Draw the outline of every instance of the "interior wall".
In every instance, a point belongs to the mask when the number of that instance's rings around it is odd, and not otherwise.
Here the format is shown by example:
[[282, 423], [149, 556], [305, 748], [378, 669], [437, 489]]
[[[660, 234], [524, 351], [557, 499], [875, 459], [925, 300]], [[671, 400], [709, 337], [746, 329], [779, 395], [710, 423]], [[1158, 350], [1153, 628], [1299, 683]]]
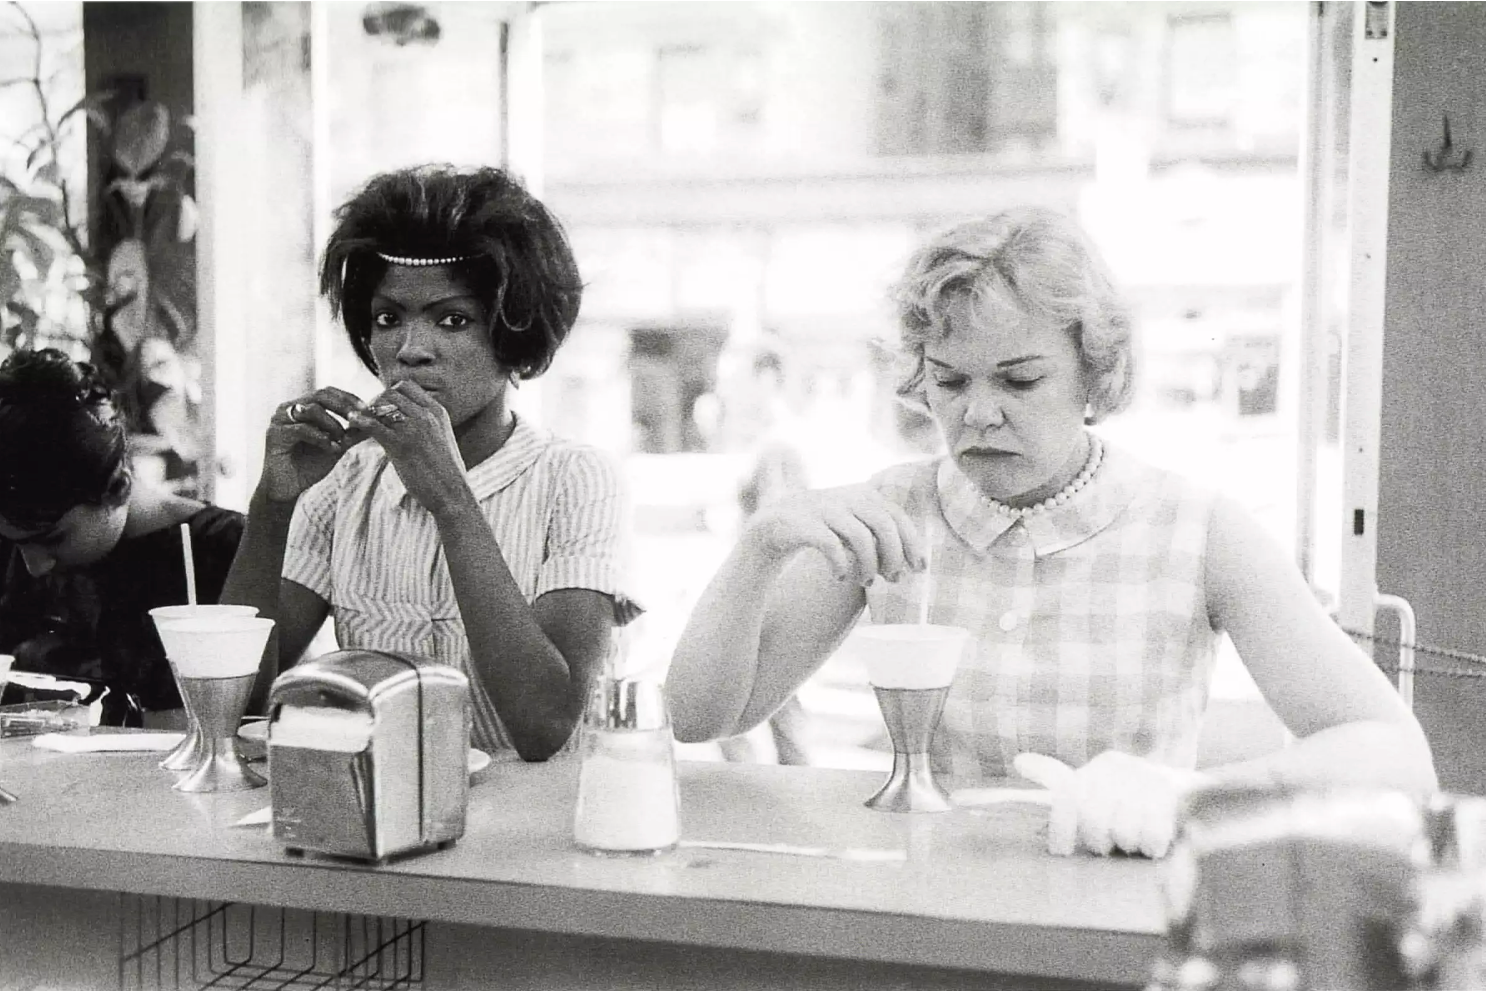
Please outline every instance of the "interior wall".
[[242, 447], [223, 468], [222, 498], [231, 490], [241, 502], [261, 475], [263, 432], [277, 404], [312, 390], [317, 299], [316, 248], [313, 243], [313, 107], [310, 73], [310, 4], [306, 2], [251, 2], [242, 4], [243, 91], [238, 126], [250, 151], [249, 163], [238, 172], [239, 189], [233, 194], [261, 208], [252, 211], [239, 234], [240, 250], [229, 263], [240, 270], [252, 312], [241, 328], [248, 339], [243, 375], [247, 377]]
[[[1486, 5], [1424, 2], [1397, 4], [1382, 411], [1377, 581], [1380, 592], [1405, 596], [1417, 612], [1419, 642], [1486, 656], [1486, 347], [1486, 85]], [[1434, 746], [1444, 788], [1486, 794], [1486, 679], [1425, 674], [1416, 681], [1416, 709]], [[1441, 145], [1444, 113], [1456, 148], [1475, 148], [1475, 161], [1463, 172], [1432, 172], [1425, 167], [1422, 154]], [[1418, 667], [1466, 669], [1486, 677], [1486, 668], [1430, 653], [1418, 654]]]
[[215, 472], [209, 475], [211, 501], [221, 506], [245, 511], [261, 469], [264, 430], [275, 406], [309, 390], [315, 351], [316, 295], [313, 241], [313, 157], [309, 3], [214, 3], [198, 5], [191, 42], [196, 54], [197, 180], [202, 219], [197, 241], [205, 394], [203, 419], [215, 445]]

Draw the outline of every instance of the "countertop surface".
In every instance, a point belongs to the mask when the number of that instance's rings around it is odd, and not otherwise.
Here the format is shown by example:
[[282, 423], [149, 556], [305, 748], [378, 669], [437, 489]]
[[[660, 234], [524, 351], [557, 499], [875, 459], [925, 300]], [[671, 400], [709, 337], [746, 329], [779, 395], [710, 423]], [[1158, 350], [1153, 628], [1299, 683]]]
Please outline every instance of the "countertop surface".
[[682, 763], [683, 840], [755, 842], [902, 851], [902, 861], [880, 862], [692, 848], [654, 857], [602, 857], [583, 853], [570, 840], [578, 766], [572, 758], [542, 764], [498, 763], [474, 777], [465, 836], [452, 848], [374, 867], [322, 858], [290, 856], [264, 827], [234, 827], [235, 820], [269, 803], [268, 789], [226, 794], [185, 794], [171, 789], [173, 775], [157, 768], [158, 754], [63, 754], [34, 749], [27, 738], [0, 742], [0, 781], [20, 802], [0, 808], [0, 881], [250, 902], [366, 914], [393, 915], [488, 926], [848, 957], [1141, 985], [1164, 930], [1160, 865], [1140, 858], [1052, 857], [1044, 852], [1045, 807], [1019, 803], [936, 814], [900, 815], [872, 812], [861, 803], [883, 782], [881, 773], [715, 763]]

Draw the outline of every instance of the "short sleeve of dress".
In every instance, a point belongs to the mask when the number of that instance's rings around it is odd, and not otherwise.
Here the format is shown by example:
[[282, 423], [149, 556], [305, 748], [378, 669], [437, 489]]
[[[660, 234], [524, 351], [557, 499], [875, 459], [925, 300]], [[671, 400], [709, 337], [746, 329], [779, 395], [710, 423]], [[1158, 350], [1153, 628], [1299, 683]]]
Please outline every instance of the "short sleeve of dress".
[[566, 461], [549, 521], [545, 554], [533, 599], [553, 589], [589, 589], [610, 595], [615, 601], [615, 621], [622, 625], [634, 620], [644, 610], [625, 590], [626, 527], [628, 516], [628, 502], [617, 466], [599, 450], [578, 446]]
[[284, 579], [290, 580], [310, 590], [328, 603], [332, 603], [332, 585], [331, 560], [336, 502], [340, 472], [334, 471], [301, 495], [292, 515], [281, 574]]

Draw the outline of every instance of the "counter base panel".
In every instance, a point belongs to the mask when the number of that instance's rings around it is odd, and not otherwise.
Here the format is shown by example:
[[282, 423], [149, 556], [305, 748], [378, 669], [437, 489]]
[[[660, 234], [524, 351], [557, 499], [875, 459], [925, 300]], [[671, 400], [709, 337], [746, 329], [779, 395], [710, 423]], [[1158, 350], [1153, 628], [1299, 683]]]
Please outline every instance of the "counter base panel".
[[0, 952], [0, 990], [116, 990], [119, 982], [118, 918], [120, 905], [116, 894], [89, 890], [19, 884], [0, 884], [0, 936], [4, 937]]
[[[422, 982], [413, 986], [433, 990], [549, 989], [639, 990], [650, 989], [991, 990], [1054, 990], [1111, 989], [1106, 984], [843, 958], [428, 922], [421, 956]], [[14, 884], [0, 886], [0, 934], [6, 935], [5, 952], [0, 958], [0, 989], [118, 990], [123, 989], [201, 989], [190, 981], [190, 971], [173, 971], [168, 956], [160, 973], [152, 959], [143, 974], [127, 969], [121, 979], [120, 958], [127, 952], [120, 936], [120, 919], [136, 896], [100, 891]], [[284, 919], [291, 929], [287, 944], [298, 947], [308, 942], [305, 913], [290, 912]], [[259, 984], [231, 983], [236, 989], [284, 989], [280, 977], [268, 976]], [[308, 982], [287, 989], [310, 989]]]

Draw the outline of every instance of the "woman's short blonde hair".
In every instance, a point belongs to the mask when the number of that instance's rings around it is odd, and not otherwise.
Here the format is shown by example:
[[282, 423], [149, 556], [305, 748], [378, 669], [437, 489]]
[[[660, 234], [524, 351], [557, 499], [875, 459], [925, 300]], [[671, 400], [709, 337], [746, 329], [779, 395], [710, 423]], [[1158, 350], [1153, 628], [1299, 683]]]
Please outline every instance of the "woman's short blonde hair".
[[1047, 208], [1023, 206], [952, 228], [938, 235], [916, 252], [892, 293], [898, 308], [902, 347], [907, 368], [896, 389], [900, 398], [926, 408], [924, 345], [948, 333], [951, 314], [968, 303], [977, 314], [1011, 306], [1029, 315], [1051, 318], [1065, 326], [1074, 337], [1088, 388], [1091, 424], [1125, 408], [1132, 397], [1135, 360], [1129, 312], [1104, 263], [1079, 227], [1065, 215]]

